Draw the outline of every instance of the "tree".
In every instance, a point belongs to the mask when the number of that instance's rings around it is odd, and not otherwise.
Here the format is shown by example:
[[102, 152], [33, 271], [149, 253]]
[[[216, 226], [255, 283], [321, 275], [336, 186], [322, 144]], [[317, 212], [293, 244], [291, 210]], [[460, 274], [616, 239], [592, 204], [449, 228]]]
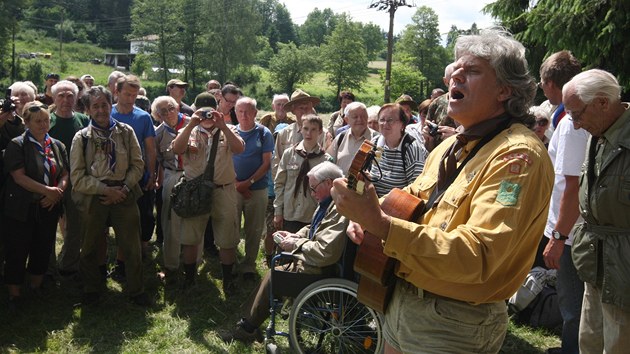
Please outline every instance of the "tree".
[[376, 60], [379, 53], [384, 50], [386, 44], [385, 41], [385, 35], [378, 25], [371, 23], [367, 24], [359, 24], [361, 31], [361, 35], [363, 39], [366, 49], [368, 60]]
[[335, 28], [340, 17], [340, 15], [335, 15], [330, 8], [327, 8], [322, 11], [317, 8], [315, 8], [312, 12], [308, 14], [307, 18], [303, 24], [299, 29], [299, 36], [301, 44], [316, 46], [322, 45], [325, 41], [326, 36], [331, 35]]
[[181, 8], [181, 2], [169, 0], [136, 0], [132, 9], [131, 17], [132, 19], [132, 37], [140, 39], [155, 39], [155, 42], [148, 42], [142, 51], [148, 54], [158, 62], [163, 72], [163, 81], [165, 86], [169, 78], [168, 75], [168, 69], [173, 68], [176, 61], [176, 55], [181, 53], [181, 37], [178, 32], [177, 25], [182, 17]]
[[[398, 63], [392, 66], [391, 81], [391, 93], [393, 97], [398, 97], [403, 94], [407, 94], [413, 96], [418, 101], [422, 101], [422, 98], [427, 96], [419, 95], [422, 88], [421, 83], [427, 80], [422, 74], [422, 73], [412, 66], [407, 64]], [[385, 82], [385, 72], [381, 69], [381, 80]]]
[[278, 42], [284, 43], [295, 42], [297, 41], [297, 35], [295, 26], [285, 5], [278, 2], [278, 0], [263, 0], [256, 2], [256, 7], [261, 16], [261, 25], [260, 32], [267, 37], [269, 43], [275, 52], [278, 50], [277, 45]]
[[344, 15], [339, 21], [335, 29], [331, 35], [326, 38], [326, 44], [322, 46], [322, 59], [324, 70], [327, 74], [329, 84], [336, 88], [336, 97], [343, 88], [360, 90], [362, 83], [366, 80], [368, 73], [368, 61], [366, 52], [359, 26], [355, 23], [350, 22], [348, 18]]
[[[563, 1], [541, 0], [535, 2], [523, 1], [498, 0], [484, 7], [484, 11], [502, 22], [527, 48], [534, 47], [542, 48], [542, 52], [547, 55], [567, 48], [589, 68], [599, 68], [609, 71], [615, 75], [626, 89], [630, 89], [630, 68], [625, 60], [630, 56], [627, 30], [630, 26], [630, 2], [619, 0], [567, 0]], [[534, 57], [528, 51], [528, 60], [536, 69], [542, 58]]]
[[210, 0], [210, 10], [213, 15], [208, 17], [208, 27], [209, 37], [207, 41], [207, 54], [205, 65], [212, 72], [216, 72], [217, 79], [222, 82], [227, 81], [238, 66], [245, 65], [251, 65], [255, 59], [255, 55], [258, 51], [256, 37], [261, 25], [261, 19], [255, 8], [255, 0]]
[[446, 48], [448, 53], [452, 53], [455, 43], [457, 39], [460, 35], [478, 35], [480, 31], [475, 23], [473, 23], [470, 29], [466, 30], [462, 30], [458, 29], [456, 25], [452, 25], [447, 35], [446, 42]]
[[398, 52], [407, 54], [411, 59], [410, 65], [412, 64], [423, 73], [426, 78], [419, 93], [425, 97], [434, 86], [442, 84], [442, 79], [445, 66], [451, 61], [450, 57], [445, 50], [440, 44], [441, 38], [439, 31], [438, 15], [430, 7], [421, 6], [412, 17], [412, 24], [406, 26], [402, 34], [401, 40], [397, 44], [397, 48]]
[[282, 92], [293, 92], [294, 86], [298, 84], [302, 84], [307, 82], [311, 79], [318, 68], [318, 57], [317, 52], [318, 48], [305, 46], [298, 48], [293, 42], [286, 44], [278, 43], [279, 50], [277, 54], [270, 60], [269, 69], [273, 81]]
[[[15, 39], [15, 35], [19, 29], [19, 25], [18, 21], [21, 16], [21, 9], [18, 2], [3, 2], [0, 8], [0, 18], [5, 19], [0, 22], [0, 77], [4, 77], [11, 76], [12, 81], [16, 79], [18, 74], [15, 50], [14, 51]], [[9, 57], [9, 53], [11, 56], [11, 71], [9, 76], [8, 68], [10, 66], [5, 64], [5, 60]], [[10, 50], [7, 48], [13, 48]], [[5, 96], [0, 96], [2, 98]]]

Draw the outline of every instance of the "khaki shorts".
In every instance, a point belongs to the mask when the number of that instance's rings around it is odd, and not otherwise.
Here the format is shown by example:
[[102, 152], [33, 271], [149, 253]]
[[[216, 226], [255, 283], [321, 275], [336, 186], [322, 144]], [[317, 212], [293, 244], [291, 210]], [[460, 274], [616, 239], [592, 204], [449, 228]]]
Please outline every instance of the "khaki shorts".
[[212, 219], [212, 224], [215, 241], [215, 245], [219, 248], [227, 249], [234, 248], [239, 245], [240, 239], [239, 231], [240, 221], [240, 216], [237, 208], [238, 194], [234, 183], [215, 189], [213, 196], [213, 206], [210, 215]]
[[207, 223], [211, 213], [207, 213], [199, 216], [185, 218], [181, 218], [180, 225], [181, 244], [184, 245], [193, 245], [191, 246], [200, 245], [202, 243]]
[[411, 353], [497, 353], [501, 348], [507, 329], [508, 321], [507, 308], [504, 301], [478, 305], [472, 305], [468, 303], [435, 295], [424, 291], [399, 278], [385, 317], [384, 337], [391, 346], [400, 352]]

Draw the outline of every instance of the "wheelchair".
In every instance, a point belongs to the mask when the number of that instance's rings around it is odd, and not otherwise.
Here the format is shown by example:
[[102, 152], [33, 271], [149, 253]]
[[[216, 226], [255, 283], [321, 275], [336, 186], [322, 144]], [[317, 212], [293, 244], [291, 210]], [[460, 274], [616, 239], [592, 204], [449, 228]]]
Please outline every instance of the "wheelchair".
[[[265, 332], [265, 343], [266, 353], [279, 353], [274, 336], [288, 337], [291, 353], [383, 353], [384, 339], [382, 335], [382, 319], [377, 312], [357, 300], [357, 287], [356, 276], [352, 268], [357, 247], [348, 241], [340, 263], [332, 266], [332, 271], [325, 274], [314, 274], [298, 273], [291, 271], [277, 270], [275, 265], [294, 259], [290, 253], [282, 253], [275, 256], [272, 263], [270, 302], [270, 320]], [[293, 298], [288, 319], [288, 332], [276, 331], [276, 317], [283, 303], [282, 298]]]

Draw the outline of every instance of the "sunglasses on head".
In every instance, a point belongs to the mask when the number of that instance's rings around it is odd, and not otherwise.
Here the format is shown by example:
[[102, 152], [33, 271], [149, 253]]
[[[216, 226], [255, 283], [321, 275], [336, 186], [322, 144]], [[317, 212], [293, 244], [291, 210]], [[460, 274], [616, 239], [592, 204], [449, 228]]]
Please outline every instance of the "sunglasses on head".
[[28, 111], [33, 113], [38, 112], [41, 110], [47, 110], [48, 108], [48, 106], [44, 104], [40, 105], [34, 105], [28, 108]]
[[545, 118], [540, 118], [542, 119], [537, 119], [536, 121], [536, 125], [540, 126], [544, 126], [548, 124], [549, 122], [549, 120]]

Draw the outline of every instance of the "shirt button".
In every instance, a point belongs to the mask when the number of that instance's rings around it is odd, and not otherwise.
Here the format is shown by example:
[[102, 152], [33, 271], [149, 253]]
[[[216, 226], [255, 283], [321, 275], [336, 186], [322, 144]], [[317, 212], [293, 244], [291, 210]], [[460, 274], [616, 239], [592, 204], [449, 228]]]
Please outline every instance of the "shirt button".
[[446, 229], [447, 225], [447, 223], [446, 222], [442, 222], [440, 225], [440, 229], [443, 231]]
[[592, 252], [595, 252], [595, 246], [594, 244], [590, 244], [589, 246], [589, 250]]

